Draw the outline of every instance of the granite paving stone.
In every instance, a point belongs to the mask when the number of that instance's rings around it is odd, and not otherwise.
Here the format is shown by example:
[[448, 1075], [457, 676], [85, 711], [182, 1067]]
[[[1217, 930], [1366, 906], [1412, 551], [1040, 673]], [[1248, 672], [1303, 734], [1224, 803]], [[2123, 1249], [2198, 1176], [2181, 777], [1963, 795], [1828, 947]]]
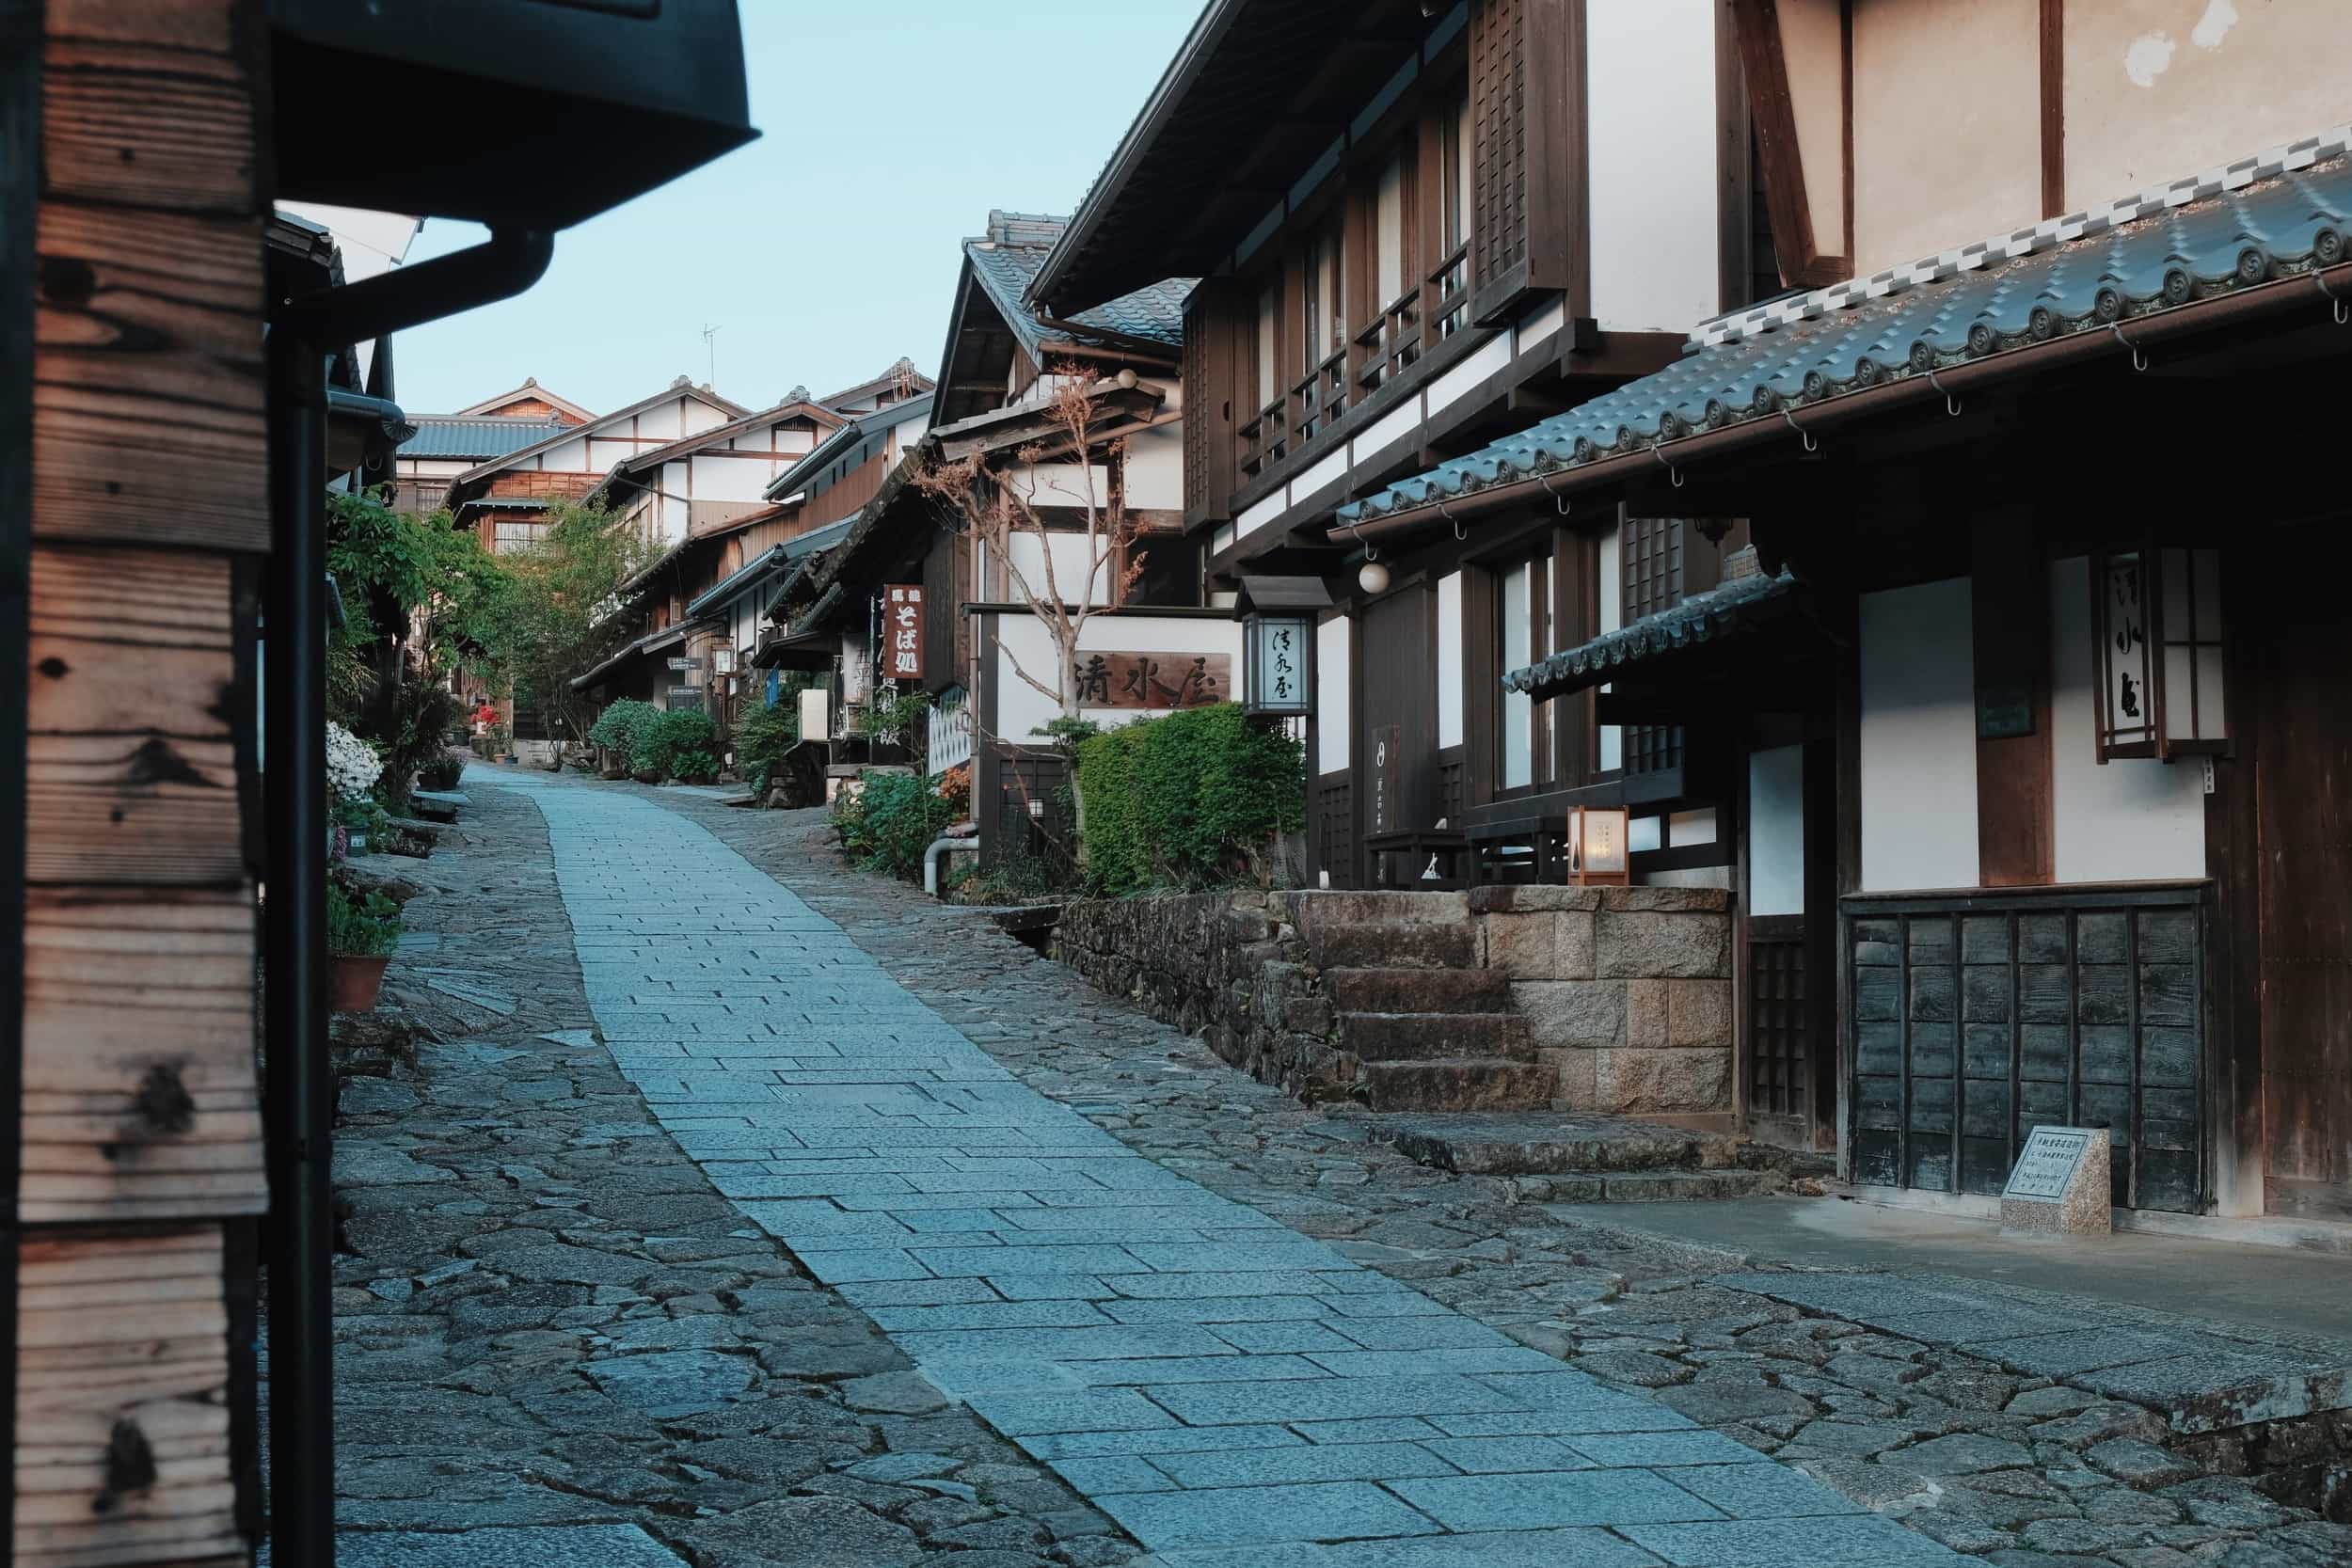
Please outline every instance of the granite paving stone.
[[[906, 1238], [786, 1207], [768, 1232], [807, 1269], [882, 1310], [1046, 1300], [1088, 1306], [1103, 1322], [1063, 1324], [909, 1319], [896, 1331], [944, 1402], [916, 1423], [978, 1417], [1045, 1464], [1142, 1460], [1172, 1488], [1118, 1492], [1142, 1474], [1126, 1463], [1068, 1477], [1171, 1568], [1221, 1553], [1262, 1568], [1473, 1564], [1548, 1553], [1571, 1562], [1938, 1562], [2026, 1547], [2024, 1523], [2072, 1522], [2104, 1568], [2144, 1568], [2124, 1538], [2171, 1509], [2166, 1550], [2251, 1548], [2264, 1520], [2330, 1530], [2232, 1478], [2191, 1504], [2139, 1491], [2073, 1456], [2137, 1427], [2089, 1433], [2063, 1448], [2028, 1433], [2058, 1413], [2004, 1408], [2053, 1378], [1983, 1348], [2085, 1326], [2071, 1306], [1883, 1271], [1796, 1272], [1550, 1213], [1541, 1184], [1427, 1170], [1368, 1137], [1363, 1116], [1300, 1105], [995, 930], [983, 912], [950, 908], [845, 864], [818, 814], [735, 812], [691, 793], [500, 772], [546, 815], [578, 953], [597, 966], [593, 1009], [631, 1036], [619, 1063], [689, 1156], [837, 1186], [740, 1197], [738, 1211], [805, 1203], [897, 1223]], [[958, 1481], [908, 1514], [924, 1548], [1050, 1555], [1089, 1568], [1096, 1541], [1012, 1516], [954, 1524]], [[1913, 1449], [1960, 1433], [2016, 1444], [2027, 1462], [1926, 1481], [1901, 1468]], [[1466, 1474], [1346, 1478], [1290, 1453], [1403, 1445]], [[1244, 1485], [1187, 1485], [1150, 1456], [1202, 1455], [1196, 1481], [1248, 1450], [1283, 1452]], [[2237, 1344], [2159, 1336], [2137, 1360], [2276, 1366]], [[1209, 1353], [1094, 1355], [1088, 1349], [1174, 1349], [1110, 1329], [1206, 1330]], [[2333, 1560], [2334, 1537], [2274, 1533], [2259, 1544], [2297, 1568]], [[1477, 1514], [1480, 1487], [1552, 1506], [1554, 1515]], [[1412, 1506], [1404, 1488], [1463, 1486], [1449, 1520]], [[1684, 1513], [1576, 1523], [1578, 1501], [1641, 1513], [1671, 1497]], [[1832, 1426], [1871, 1433], [1875, 1445], [1830, 1451], [1799, 1435]], [[1337, 1545], [1392, 1508], [1422, 1524]], [[1578, 1446], [1649, 1436], [1688, 1440], [1661, 1449]], [[898, 1178], [906, 1191], [840, 1181], [850, 1175]], [[1298, 1509], [1263, 1507], [1281, 1488], [1300, 1489]], [[1883, 1504], [1897, 1519], [1825, 1511]], [[831, 1232], [902, 1244], [833, 1244]], [[2126, 1398], [2163, 1393], [2151, 1373]]]

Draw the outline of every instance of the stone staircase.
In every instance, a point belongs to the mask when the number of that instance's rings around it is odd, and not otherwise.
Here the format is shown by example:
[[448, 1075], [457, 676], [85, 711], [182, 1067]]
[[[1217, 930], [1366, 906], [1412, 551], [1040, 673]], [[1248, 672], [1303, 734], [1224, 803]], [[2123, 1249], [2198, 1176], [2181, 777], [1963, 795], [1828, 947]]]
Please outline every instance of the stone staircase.
[[1336, 1017], [1335, 1045], [1356, 1063], [1352, 1097], [1371, 1111], [1500, 1112], [1548, 1107], [1556, 1094], [1556, 1074], [1538, 1058], [1528, 1021], [1514, 1010], [1507, 974], [1482, 967], [1477, 932], [1453, 896], [1422, 893], [1361, 893], [1318, 896], [1305, 937]]

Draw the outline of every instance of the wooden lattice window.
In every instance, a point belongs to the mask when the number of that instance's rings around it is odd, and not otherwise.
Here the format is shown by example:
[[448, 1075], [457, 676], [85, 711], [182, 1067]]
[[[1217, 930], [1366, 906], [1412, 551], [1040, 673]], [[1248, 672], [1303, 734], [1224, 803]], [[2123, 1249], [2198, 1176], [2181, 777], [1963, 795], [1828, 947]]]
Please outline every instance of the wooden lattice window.
[[[1685, 522], [1677, 518], [1627, 518], [1621, 531], [1622, 578], [1621, 624], [1627, 625], [1675, 607], [1684, 598]], [[1682, 729], [1673, 725], [1632, 725], [1624, 731], [1624, 765], [1628, 772], [1657, 772], [1680, 765], [1682, 752]]]
[[1753, 917], [1749, 923], [1748, 983], [1749, 1110], [1767, 1114], [1803, 1117], [1807, 1109], [1810, 1066], [1807, 1037], [1804, 916]]

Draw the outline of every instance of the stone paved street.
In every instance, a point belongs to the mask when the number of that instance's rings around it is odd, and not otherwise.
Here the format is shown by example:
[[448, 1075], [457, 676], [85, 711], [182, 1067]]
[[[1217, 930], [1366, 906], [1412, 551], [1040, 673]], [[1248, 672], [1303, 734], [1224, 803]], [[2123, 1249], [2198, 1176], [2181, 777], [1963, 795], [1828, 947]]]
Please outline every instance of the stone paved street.
[[1454, 1536], [1443, 1560], [1708, 1564], [1778, 1560], [1797, 1538], [1816, 1563], [1936, 1563], [1953, 1554], [1648, 1398], [1613, 1388], [1141, 1156], [1069, 1107], [1022, 1084], [874, 962], [837, 927], [686, 817], [625, 793], [546, 784], [519, 773], [500, 783], [528, 790], [546, 812], [591, 1006], [621, 1069], [719, 1190], [874, 1320], [930, 1380], [1015, 1440], [1173, 1565], [1329, 1563], [1318, 1542]]
[[[418, 1072], [351, 1084], [338, 1148], [347, 1243], [338, 1297], [345, 1562], [481, 1561], [498, 1526], [497, 1560], [614, 1564], [912, 1563], [950, 1552], [958, 1568], [1120, 1563], [1143, 1544], [1178, 1568], [1465, 1568], [1564, 1563], [1931, 1561], [2125, 1567], [2312, 1568], [2352, 1560], [2352, 1533], [2280, 1506], [2242, 1476], [2201, 1473], [2147, 1407], [2093, 1386], [2096, 1371], [2027, 1372], [1964, 1351], [1934, 1281], [1800, 1274], [1547, 1211], [1541, 1183], [1438, 1174], [1365, 1141], [1361, 1118], [1302, 1108], [961, 911], [843, 865], [818, 814], [737, 812], [697, 794], [477, 768], [464, 830], [414, 873], [429, 884], [391, 990], [436, 1034]], [[442, 1535], [459, 1500], [476, 1533]], [[2145, 1337], [2185, 1331], [2148, 1312]]]

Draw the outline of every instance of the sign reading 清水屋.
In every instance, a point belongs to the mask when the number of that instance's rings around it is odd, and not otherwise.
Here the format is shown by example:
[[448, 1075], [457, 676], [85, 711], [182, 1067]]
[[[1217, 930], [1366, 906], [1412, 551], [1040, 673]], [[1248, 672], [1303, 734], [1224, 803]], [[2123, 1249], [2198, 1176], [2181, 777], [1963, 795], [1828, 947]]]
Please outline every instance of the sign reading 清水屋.
[[1231, 700], [1232, 655], [1219, 653], [1202, 654], [1092, 652], [1076, 655], [1072, 676], [1080, 706], [1123, 709], [1174, 709], [1213, 705]]
[[922, 619], [924, 590], [919, 584], [898, 584], [885, 587], [882, 660], [882, 667], [885, 677], [894, 680], [919, 680], [923, 678]]

